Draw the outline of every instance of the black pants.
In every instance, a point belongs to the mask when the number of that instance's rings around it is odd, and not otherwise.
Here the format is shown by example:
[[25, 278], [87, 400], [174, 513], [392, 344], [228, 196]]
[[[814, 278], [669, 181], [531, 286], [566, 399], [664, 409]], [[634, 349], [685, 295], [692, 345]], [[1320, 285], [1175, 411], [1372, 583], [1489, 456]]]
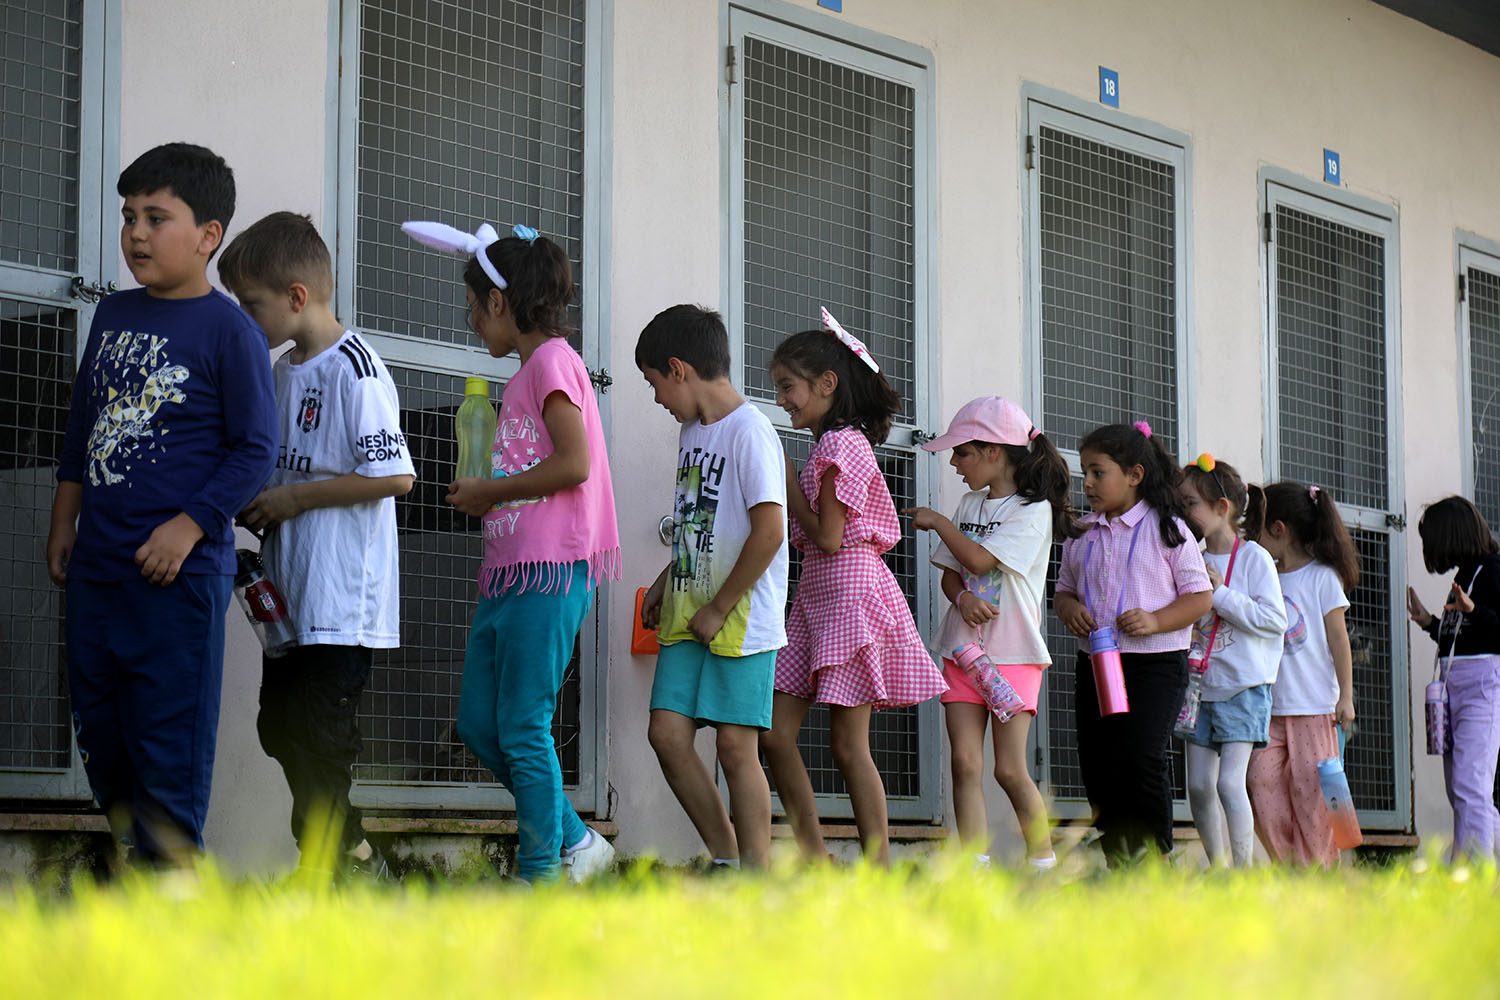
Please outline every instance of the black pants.
[[263, 678], [257, 727], [262, 748], [283, 767], [293, 798], [291, 829], [300, 847], [306, 847], [305, 839], [309, 832], [309, 821], [318, 819], [328, 822], [327, 842], [347, 851], [364, 839], [360, 812], [349, 802], [353, 763], [364, 748], [357, 721], [358, 703], [371, 671], [372, 649], [342, 645], [297, 646], [282, 658], [263, 658]]
[[1187, 688], [1187, 652], [1121, 654], [1130, 712], [1101, 717], [1091, 663], [1085, 652], [1078, 652], [1075, 677], [1077, 743], [1083, 780], [1101, 837], [1101, 845], [1111, 865], [1138, 855], [1154, 839], [1154, 847], [1164, 854], [1172, 849], [1172, 795], [1168, 753], [1170, 735]]

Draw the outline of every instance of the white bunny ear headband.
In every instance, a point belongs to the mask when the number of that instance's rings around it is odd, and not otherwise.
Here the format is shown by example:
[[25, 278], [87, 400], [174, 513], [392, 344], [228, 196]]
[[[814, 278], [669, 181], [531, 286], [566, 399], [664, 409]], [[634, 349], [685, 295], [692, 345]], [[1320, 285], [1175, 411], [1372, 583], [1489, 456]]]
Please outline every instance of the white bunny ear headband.
[[832, 315], [826, 307], [820, 307], [823, 326], [876, 373], [880, 373], [880, 367], [862, 342], [844, 329]]
[[[509, 284], [497, 270], [486, 252], [488, 247], [500, 239], [495, 229], [488, 223], [481, 224], [473, 235], [446, 224], [429, 221], [407, 221], [400, 227], [410, 237], [421, 244], [447, 252], [474, 256], [487, 276], [503, 291]], [[517, 225], [513, 228], [513, 234], [531, 244], [538, 238], [538, 232], [529, 226]]]

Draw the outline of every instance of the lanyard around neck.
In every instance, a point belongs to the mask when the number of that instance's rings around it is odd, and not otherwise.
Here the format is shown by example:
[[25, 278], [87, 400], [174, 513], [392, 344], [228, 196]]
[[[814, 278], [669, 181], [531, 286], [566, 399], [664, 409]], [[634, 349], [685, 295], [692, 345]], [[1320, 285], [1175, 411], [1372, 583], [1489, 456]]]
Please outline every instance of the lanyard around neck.
[[[1122, 615], [1129, 569], [1132, 562], [1141, 526], [1145, 519], [1144, 514], [1134, 527], [1121, 582], [1115, 619]], [[1090, 599], [1089, 584], [1090, 571], [1093, 558], [1096, 539], [1091, 538], [1086, 549], [1085, 562], [1083, 577], [1084, 589], [1084, 605], [1092, 618], [1093, 610]], [[1107, 519], [1100, 524], [1107, 532], [1108, 524]]]

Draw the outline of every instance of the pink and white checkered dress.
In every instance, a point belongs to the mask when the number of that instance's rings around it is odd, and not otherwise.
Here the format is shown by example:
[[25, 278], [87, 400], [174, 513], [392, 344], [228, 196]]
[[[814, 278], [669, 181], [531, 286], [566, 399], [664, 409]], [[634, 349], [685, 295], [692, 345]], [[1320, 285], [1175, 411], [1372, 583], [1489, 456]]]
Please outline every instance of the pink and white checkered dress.
[[800, 486], [817, 512], [819, 485], [827, 468], [836, 467], [835, 492], [847, 509], [842, 547], [830, 556], [817, 548], [793, 517], [789, 531], [790, 542], [803, 553], [802, 569], [786, 628], [788, 643], [776, 658], [775, 689], [797, 697], [839, 706], [873, 705], [876, 710], [915, 704], [942, 693], [948, 688], [918, 633], [902, 591], [881, 556], [901, 539], [897, 512], [868, 440], [854, 427], [825, 432], [799, 475]]

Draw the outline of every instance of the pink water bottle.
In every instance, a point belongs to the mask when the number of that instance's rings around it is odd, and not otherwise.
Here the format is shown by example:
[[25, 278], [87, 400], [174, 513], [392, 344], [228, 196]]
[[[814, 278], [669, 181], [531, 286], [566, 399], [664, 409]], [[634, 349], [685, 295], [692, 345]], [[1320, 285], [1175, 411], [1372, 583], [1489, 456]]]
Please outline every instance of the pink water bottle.
[[1452, 736], [1449, 715], [1449, 706], [1445, 683], [1440, 680], [1434, 680], [1426, 686], [1425, 697], [1425, 712], [1427, 751], [1430, 755], [1442, 756], [1452, 750]]
[[296, 644], [297, 637], [285, 602], [273, 583], [266, 575], [259, 555], [251, 550], [241, 549], [237, 551], [237, 571], [235, 581], [236, 596], [267, 656], [274, 658], [283, 655]]
[[1364, 841], [1342, 762], [1339, 758], [1334, 757], [1319, 762], [1317, 766], [1320, 782], [1328, 808], [1336, 846], [1341, 850], [1359, 846]]
[[1095, 681], [1100, 715], [1128, 713], [1129, 708], [1116, 629], [1107, 625], [1091, 632], [1088, 638], [1089, 654]]
[[987, 707], [992, 711], [999, 723], [1005, 723], [1025, 708], [1024, 701], [995, 665], [979, 642], [970, 642], [954, 650], [953, 659], [983, 696]]

